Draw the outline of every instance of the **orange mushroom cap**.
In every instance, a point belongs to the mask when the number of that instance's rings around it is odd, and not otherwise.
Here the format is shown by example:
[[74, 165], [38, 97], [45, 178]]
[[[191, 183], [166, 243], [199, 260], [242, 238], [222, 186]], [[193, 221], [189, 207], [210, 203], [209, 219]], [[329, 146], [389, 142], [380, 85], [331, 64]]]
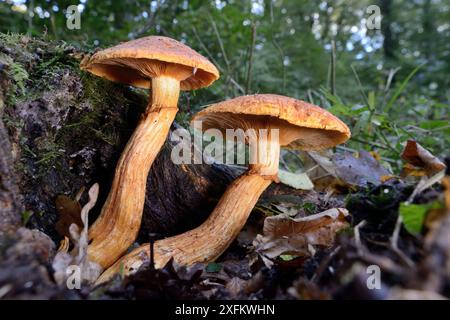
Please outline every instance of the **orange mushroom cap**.
[[191, 124], [195, 121], [202, 121], [202, 129], [215, 128], [221, 130], [239, 128], [245, 130], [252, 128], [279, 128], [280, 145], [290, 149], [311, 150], [319, 150], [335, 146], [348, 140], [352, 134], [346, 124], [329, 112], [319, 107], [297, 99], [273, 94], [254, 94], [235, 98], [211, 105], [196, 114], [193, 118]]
[[96, 75], [112, 81], [128, 84], [136, 87], [147, 88], [151, 88], [151, 78], [163, 75], [170, 75], [176, 77], [180, 77], [180, 86], [181, 90], [193, 90], [208, 86], [219, 78], [219, 72], [215, 66], [206, 58], [187, 46], [178, 41], [170, 38], [159, 36], [150, 36], [126, 42], [110, 48], [103, 50], [97, 52], [91, 56], [85, 57], [81, 63], [81, 69], [88, 71]]

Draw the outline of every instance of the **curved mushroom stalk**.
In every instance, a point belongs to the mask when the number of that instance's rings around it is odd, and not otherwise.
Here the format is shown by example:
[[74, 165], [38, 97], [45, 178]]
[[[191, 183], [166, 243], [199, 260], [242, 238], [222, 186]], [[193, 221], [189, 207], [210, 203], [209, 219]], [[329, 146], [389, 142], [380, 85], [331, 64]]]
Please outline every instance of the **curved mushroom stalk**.
[[[244, 225], [248, 217], [260, 196], [272, 181], [258, 174], [244, 174], [235, 180], [227, 189], [209, 218], [199, 227], [179, 235], [156, 241], [154, 248], [155, 268], [163, 267], [172, 257], [178, 264], [189, 265], [195, 263], [212, 261], [219, 257], [228, 247], [235, 238]], [[103, 283], [122, 270], [124, 275], [129, 275], [136, 271], [144, 262], [149, 260], [150, 244], [144, 244], [123, 257], [103, 273], [95, 284]]]
[[144, 205], [147, 176], [153, 162], [165, 141], [178, 110], [177, 106], [180, 84], [178, 80], [168, 77], [159, 77], [152, 79], [152, 103], [149, 104], [136, 129], [125, 148], [117, 165], [114, 178], [110, 192], [99, 217], [91, 227], [89, 231], [89, 236], [92, 241], [88, 249], [89, 260], [99, 263], [102, 267], [107, 267], [116, 261], [127, 249], [136, 237], [139, 229]]
[[137, 128], [127, 145], [117, 165], [113, 184], [100, 216], [88, 232], [91, 242], [88, 249], [89, 260], [97, 263], [106, 268], [116, 261], [134, 241], [137, 235], [141, 220], [144, 203], [147, 177], [150, 168], [165, 140], [178, 110], [177, 106], [180, 90], [195, 90], [209, 85], [219, 77], [217, 69], [204, 57], [182, 43], [166, 37], [150, 36], [126, 42], [85, 57], [80, 65], [82, 69], [109, 80], [147, 89], [151, 87], [152, 101], [147, 107]]
[[[224, 130], [236, 128], [251, 132], [245, 136], [249, 145], [251, 165], [246, 173], [231, 184], [206, 222], [197, 228], [177, 236], [155, 242], [155, 258], [157, 267], [161, 267], [172, 257], [179, 263], [188, 265], [197, 262], [206, 262], [216, 259], [230, 244], [244, 225], [258, 198], [271, 182], [277, 180], [278, 164], [281, 146], [304, 150], [319, 150], [344, 142], [350, 137], [350, 131], [344, 123], [322, 108], [294, 99], [276, 95], [256, 95], [240, 97], [212, 105], [201, 111], [194, 117], [193, 122], [202, 120], [203, 129], [214, 128]], [[124, 267], [126, 275], [133, 272], [142, 264], [149, 250], [149, 245], [145, 245], [121, 259], [102, 275], [98, 282], [104, 281]]]

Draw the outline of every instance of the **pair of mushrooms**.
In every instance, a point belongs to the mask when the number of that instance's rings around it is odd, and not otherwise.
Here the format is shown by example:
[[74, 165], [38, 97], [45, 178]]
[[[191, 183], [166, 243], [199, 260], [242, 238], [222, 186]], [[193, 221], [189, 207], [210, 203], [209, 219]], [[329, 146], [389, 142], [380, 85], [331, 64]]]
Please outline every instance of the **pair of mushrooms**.
[[[217, 69], [204, 57], [178, 41], [164, 37], [151, 36], [129, 42], [98, 52], [82, 61], [80, 68], [110, 80], [144, 88], [151, 88], [152, 98], [118, 163], [111, 189], [100, 216], [89, 230], [90, 244], [88, 250], [89, 259], [107, 269], [96, 282], [104, 282], [122, 269], [125, 275], [135, 272], [150, 255], [150, 245], [145, 244], [119, 259], [134, 241], [140, 226], [144, 202], [147, 177], [150, 168], [165, 140], [178, 109], [177, 104], [180, 90], [192, 90], [211, 85], [219, 76]], [[179, 235], [156, 241], [154, 247], [154, 261], [157, 268], [162, 267], [171, 257], [178, 263], [188, 265], [198, 262], [212, 261], [221, 255], [235, 238], [243, 226], [261, 194], [273, 181], [277, 181], [280, 147], [305, 150], [316, 150], [331, 147], [344, 142], [350, 137], [350, 131], [342, 121], [321, 108], [296, 99], [270, 94], [260, 94], [240, 97], [212, 105], [196, 114], [192, 122], [202, 121], [202, 130], [214, 128], [219, 130], [238, 129], [254, 133], [253, 138], [258, 142], [249, 144], [256, 158], [245, 173], [236, 179], [227, 189], [209, 218], [199, 227]]]

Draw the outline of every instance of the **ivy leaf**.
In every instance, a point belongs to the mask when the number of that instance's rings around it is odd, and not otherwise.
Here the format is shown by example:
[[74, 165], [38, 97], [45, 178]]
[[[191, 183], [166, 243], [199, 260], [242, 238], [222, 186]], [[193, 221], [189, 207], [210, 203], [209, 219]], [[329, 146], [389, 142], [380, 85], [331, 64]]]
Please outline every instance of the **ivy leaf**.
[[437, 201], [427, 204], [410, 204], [406, 202], [401, 203], [399, 209], [400, 214], [403, 220], [404, 225], [408, 232], [414, 235], [420, 234], [422, 227], [424, 223], [426, 214], [431, 209], [436, 209], [441, 207], [441, 204]]

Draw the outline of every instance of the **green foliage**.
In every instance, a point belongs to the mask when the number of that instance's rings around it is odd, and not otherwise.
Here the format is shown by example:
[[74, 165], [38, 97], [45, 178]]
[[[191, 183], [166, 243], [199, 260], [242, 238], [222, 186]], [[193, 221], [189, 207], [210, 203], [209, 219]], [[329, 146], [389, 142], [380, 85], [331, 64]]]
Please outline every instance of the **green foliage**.
[[313, 189], [314, 186], [306, 173], [294, 173], [290, 172], [280, 169], [278, 173], [278, 177], [280, 181], [284, 184], [288, 185], [296, 189], [309, 190]]
[[22, 218], [22, 223], [25, 227], [26, 226], [30, 218], [33, 216], [34, 212], [33, 211], [25, 210], [27, 211], [23, 211], [21, 216]]
[[[254, 93], [278, 93], [302, 99], [324, 107], [343, 119], [352, 129], [352, 139], [344, 147], [358, 149], [375, 150], [394, 167], [398, 166], [399, 153], [405, 140], [413, 138], [436, 155], [443, 155], [450, 142], [450, 91], [450, 29], [448, 25], [450, 11], [441, 9], [446, 7], [446, 1], [379, 1], [383, 16], [380, 29], [368, 30], [365, 25], [367, 18], [366, 8], [374, 3], [368, 0], [358, 1], [255, 0], [233, 1], [200, 0], [182, 1], [137, 1], [85, 0], [77, 2], [66, 0], [38, 0], [18, 2], [9, 0], [0, 2], [0, 32], [13, 32], [61, 40], [60, 54], [54, 54], [54, 59], [48, 60], [27, 77], [16, 67], [17, 91], [23, 91], [22, 84], [44, 77], [50, 80], [54, 71], [73, 60], [66, 60], [64, 52], [68, 44], [84, 48], [106, 47], [128, 39], [157, 34], [168, 36], [184, 42], [210, 59], [220, 70], [221, 78], [210, 87], [196, 92], [184, 92], [180, 98], [180, 113], [176, 119], [186, 126], [193, 113], [208, 104], [239, 95]], [[81, 30], [69, 30], [66, 26], [65, 8], [78, 3], [81, 9]], [[0, 38], [7, 48], [21, 42], [21, 37], [11, 33], [7, 39]], [[109, 133], [103, 138], [114, 141]], [[332, 41], [335, 45], [334, 55], [332, 48]]]
[[307, 202], [303, 204], [302, 207], [308, 215], [309, 214], [313, 214], [317, 212], [317, 206], [313, 203]]
[[401, 203], [399, 208], [399, 212], [403, 220], [404, 225], [407, 230], [412, 234], [416, 235], [420, 233], [422, 229], [423, 225], [427, 212], [431, 209], [437, 209], [442, 207], [441, 203], [437, 201], [427, 204], [416, 204], [404, 203], [406, 202]]
[[293, 255], [280, 255], [279, 258], [284, 261], [291, 261], [297, 258], [297, 256]]
[[16, 103], [19, 99], [25, 95], [25, 89], [26, 83], [30, 76], [21, 63], [15, 62], [7, 55], [3, 53], [0, 53], [0, 64], [6, 66], [7, 70], [5, 71], [9, 74], [9, 78], [13, 80], [12, 81], [11, 87], [7, 95], [7, 100], [8, 104], [12, 104]]

